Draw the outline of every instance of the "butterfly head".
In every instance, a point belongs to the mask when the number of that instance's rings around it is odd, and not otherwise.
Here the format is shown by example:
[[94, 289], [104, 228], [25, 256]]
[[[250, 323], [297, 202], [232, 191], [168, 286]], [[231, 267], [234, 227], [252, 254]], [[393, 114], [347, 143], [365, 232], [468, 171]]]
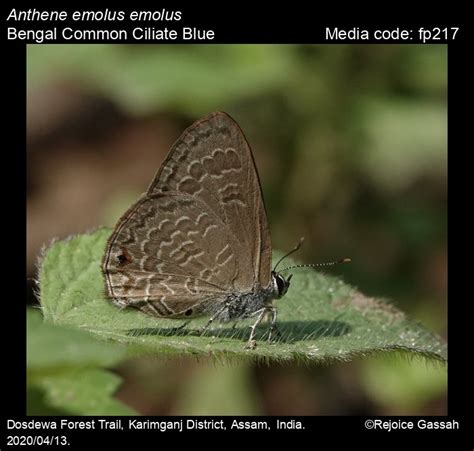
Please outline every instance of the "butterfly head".
[[272, 271], [272, 282], [273, 290], [275, 294], [277, 299], [278, 299], [284, 296], [287, 292], [290, 285], [290, 281], [292, 277], [292, 274], [289, 275], [287, 279], [279, 273]]
[[298, 250], [303, 243], [304, 239], [302, 237], [299, 243], [293, 249], [278, 260], [273, 269], [271, 273], [272, 277], [272, 286], [274, 295], [277, 300], [286, 294], [290, 285], [290, 281], [292, 277], [292, 273], [285, 279], [281, 272], [294, 268], [313, 267], [330, 266], [341, 263], [347, 263], [352, 260], [349, 258], [344, 258], [337, 261], [329, 262], [325, 263], [307, 264], [301, 264], [289, 266], [277, 272], [276, 270], [280, 263], [287, 257]]

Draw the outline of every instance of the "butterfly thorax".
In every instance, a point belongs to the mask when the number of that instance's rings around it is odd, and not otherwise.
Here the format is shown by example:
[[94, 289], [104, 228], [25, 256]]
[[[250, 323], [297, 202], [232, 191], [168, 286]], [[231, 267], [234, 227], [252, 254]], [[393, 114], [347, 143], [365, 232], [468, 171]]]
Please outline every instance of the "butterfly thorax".
[[289, 287], [291, 277], [286, 279], [278, 273], [272, 272], [271, 277], [271, 283], [269, 287], [263, 288], [259, 286], [255, 286], [251, 292], [247, 293], [232, 293], [228, 295], [224, 301], [224, 308], [217, 309], [214, 303], [210, 303], [212, 313], [217, 313], [216, 320], [223, 322], [248, 318], [254, 315], [263, 309], [268, 311], [274, 309], [274, 301], [285, 295]]
[[[232, 293], [228, 295], [224, 302], [225, 308], [217, 315], [216, 320], [221, 322], [225, 322], [253, 317], [255, 313], [263, 309], [271, 309], [273, 306], [273, 302], [278, 296], [272, 283], [271, 287], [265, 288], [257, 287], [249, 293]], [[216, 305], [210, 309], [211, 310], [216, 310]], [[212, 311], [208, 313], [216, 313]]]

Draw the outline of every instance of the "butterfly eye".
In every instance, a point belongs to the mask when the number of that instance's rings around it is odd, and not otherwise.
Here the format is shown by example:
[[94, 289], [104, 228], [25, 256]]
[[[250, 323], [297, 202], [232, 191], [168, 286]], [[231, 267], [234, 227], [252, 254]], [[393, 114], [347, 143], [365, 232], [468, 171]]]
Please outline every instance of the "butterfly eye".
[[278, 290], [278, 294], [280, 297], [284, 295], [286, 292], [288, 288], [289, 284], [281, 275], [277, 274], [275, 277]]

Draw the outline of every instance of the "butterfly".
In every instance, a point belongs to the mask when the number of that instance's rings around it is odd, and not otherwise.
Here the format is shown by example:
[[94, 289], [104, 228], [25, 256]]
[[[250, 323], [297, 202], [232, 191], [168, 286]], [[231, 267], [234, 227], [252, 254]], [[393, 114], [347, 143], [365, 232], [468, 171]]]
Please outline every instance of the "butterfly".
[[251, 148], [238, 124], [227, 113], [215, 112], [196, 122], [184, 131], [172, 147], [167, 157], [153, 179], [146, 193], [121, 217], [108, 241], [102, 265], [106, 283], [106, 295], [120, 308], [133, 307], [149, 315], [162, 318], [189, 319], [205, 316], [209, 317], [203, 332], [215, 321], [227, 322], [255, 317], [246, 347], [252, 350], [256, 345], [256, 328], [266, 316], [270, 320], [269, 341], [276, 333], [277, 310], [274, 301], [285, 295], [290, 285], [291, 275], [286, 278], [272, 268], [272, 246], [260, 181]]

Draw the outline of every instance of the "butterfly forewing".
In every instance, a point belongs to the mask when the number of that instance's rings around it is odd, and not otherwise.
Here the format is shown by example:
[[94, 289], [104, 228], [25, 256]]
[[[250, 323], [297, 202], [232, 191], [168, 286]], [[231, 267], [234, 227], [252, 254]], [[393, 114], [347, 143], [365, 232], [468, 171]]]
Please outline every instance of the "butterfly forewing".
[[238, 261], [245, 266], [241, 268], [238, 282], [240, 287], [249, 287], [257, 280], [265, 287], [270, 282], [271, 262], [271, 243], [260, 184], [252, 153], [244, 135], [237, 123], [225, 113], [218, 112], [198, 121], [186, 130], [173, 146], [165, 162], [149, 187], [148, 193], [174, 191], [187, 193], [201, 198], [222, 220], [226, 226], [226, 232], [232, 234], [242, 245], [236, 250], [239, 254]]
[[265, 288], [271, 283], [271, 243], [258, 175], [250, 148], [239, 126], [226, 113], [214, 113], [189, 127], [175, 143], [144, 197], [128, 210], [118, 223], [108, 243], [103, 265], [106, 278], [108, 295], [123, 306], [132, 305], [157, 316], [193, 316], [211, 310], [208, 306], [223, 303], [229, 293], [247, 293], [260, 287]]

